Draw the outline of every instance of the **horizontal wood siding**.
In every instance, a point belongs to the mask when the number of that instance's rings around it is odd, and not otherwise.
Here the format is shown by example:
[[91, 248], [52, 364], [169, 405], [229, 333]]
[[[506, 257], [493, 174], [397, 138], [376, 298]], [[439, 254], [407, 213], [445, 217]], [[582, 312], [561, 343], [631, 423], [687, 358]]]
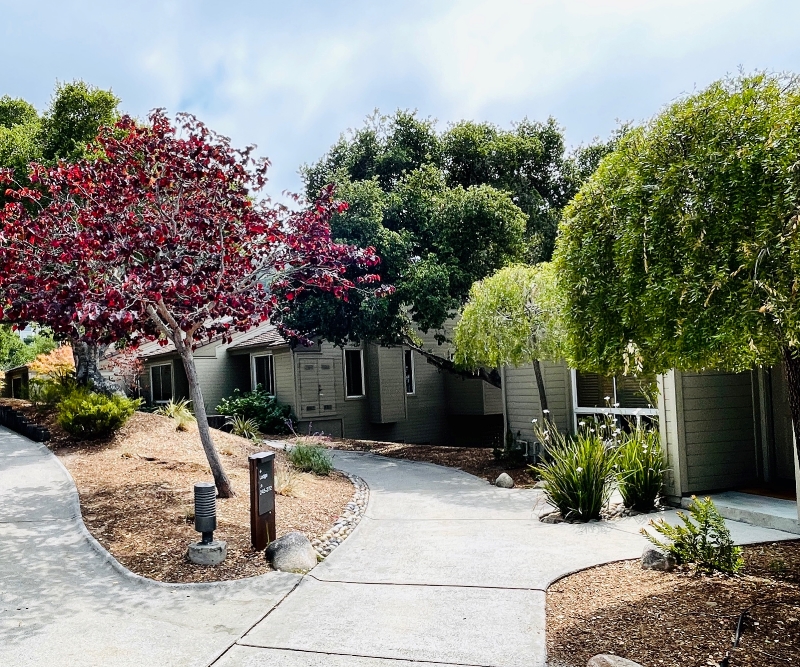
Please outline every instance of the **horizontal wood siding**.
[[687, 475], [684, 493], [698, 493], [720, 489], [733, 488], [753, 482], [757, 474], [756, 446], [753, 413], [751, 373], [680, 373], [682, 403], [679, 407], [682, 411], [682, 428], [685, 441], [684, 452]]
[[[532, 419], [542, 420], [541, 406], [533, 364], [528, 364], [519, 367], [506, 367], [505, 372], [508, 428], [522, 440], [534, 441], [534, 437]], [[551, 416], [559, 429], [566, 432], [572, 432], [571, 401], [571, 386], [569, 380], [569, 371], [566, 364], [558, 362], [542, 362], [542, 372]]]
[[223, 398], [232, 395], [234, 390], [247, 391], [251, 390], [250, 377], [249, 355], [230, 355], [220, 348], [218, 357], [195, 358], [195, 362], [207, 412], [212, 415], [217, 413], [217, 407]]
[[280, 403], [286, 405], [290, 405], [293, 413], [297, 415], [296, 391], [294, 370], [294, 366], [292, 360], [293, 355], [290, 349], [282, 348], [273, 351], [276, 399]]

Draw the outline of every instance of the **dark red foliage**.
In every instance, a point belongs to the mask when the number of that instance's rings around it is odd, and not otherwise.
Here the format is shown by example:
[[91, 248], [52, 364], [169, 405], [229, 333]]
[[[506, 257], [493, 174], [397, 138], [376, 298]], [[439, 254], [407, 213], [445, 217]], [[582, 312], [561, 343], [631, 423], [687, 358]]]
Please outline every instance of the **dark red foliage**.
[[[49, 169], [33, 164], [30, 178], [36, 189], [7, 189], [10, 201], [0, 212], [0, 293], [5, 321], [49, 325], [57, 335], [101, 344], [184, 332], [186, 343], [250, 327], [270, 317], [276, 306], [278, 293], [290, 301], [303, 289], [322, 289], [345, 299], [356, 282], [367, 284], [378, 280], [370, 271], [380, 262], [373, 249], [363, 250], [332, 242], [328, 222], [345, 205], [335, 200], [330, 189], [314, 204], [297, 212], [255, 197], [266, 181], [267, 160], [252, 160], [249, 149], [238, 151], [191, 115], [180, 115], [176, 127], [162, 111], [154, 111], [144, 127], [125, 116], [115, 127], [103, 130], [98, 140], [106, 157]], [[0, 173], [0, 183], [11, 183], [11, 173]], [[359, 279], [344, 278], [347, 270]]]

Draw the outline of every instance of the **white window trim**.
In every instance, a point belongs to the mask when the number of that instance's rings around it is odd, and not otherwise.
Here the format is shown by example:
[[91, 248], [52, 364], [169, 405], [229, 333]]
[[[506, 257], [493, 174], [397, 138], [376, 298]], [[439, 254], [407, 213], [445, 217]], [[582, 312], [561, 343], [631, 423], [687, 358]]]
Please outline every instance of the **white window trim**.
[[[169, 363], [154, 364], [150, 366], [150, 382], [151, 404], [154, 405], [164, 405], [174, 398], [175, 387], [174, 376], [174, 362], [167, 362]], [[163, 400], [155, 401], [154, 397], [154, 393], [153, 370], [156, 368], [160, 368], [164, 366], [170, 366], [171, 388], [171, 395], [169, 400], [165, 401]]]
[[272, 362], [271, 364], [272, 370], [273, 392], [268, 395], [275, 396], [277, 391], [275, 372], [275, 361], [273, 353], [263, 353], [261, 354], [251, 354], [250, 357], [251, 385], [251, 390], [255, 391], [256, 387], [256, 359], [264, 357], [272, 357]]
[[[570, 368], [571, 378], [572, 412], [573, 412], [573, 426], [576, 433], [578, 429], [579, 415], [586, 415], [590, 416], [595, 415], [630, 416], [637, 416], [637, 423], [641, 423], [641, 417], [650, 416], [658, 416], [659, 412], [657, 408], [613, 408], [604, 407], [590, 408], [578, 406], [577, 389], [577, 371]], [[612, 377], [614, 396], [611, 397], [612, 406], [616, 401], [616, 380]]]
[[[364, 352], [363, 349], [355, 349], [351, 348], [343, 350], [344, 391], [345, 395], [345, 400], [356, 400], [365, 399], [366, 395]], [[358, 395], [348, 395], [347, 376], [347, 352], [359, 352], [360, 360], [362, 393]]]
[[[416, 377], [415, 364], [414, 351], [411, 349], [403, 349], [403, 368], [404, 372], [403, 381], [407, 396], [411, 396], [416, 395]], [[411, 368], [412, 390], [411, 392], [407, 391], [407, 387], [405, 387], [405, 356], [406, 352], [410, 352]]]

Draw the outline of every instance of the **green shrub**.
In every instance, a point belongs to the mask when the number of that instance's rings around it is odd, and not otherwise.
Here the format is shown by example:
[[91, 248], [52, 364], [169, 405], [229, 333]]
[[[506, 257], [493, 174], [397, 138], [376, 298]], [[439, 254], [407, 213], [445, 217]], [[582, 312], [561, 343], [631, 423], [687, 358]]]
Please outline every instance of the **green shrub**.
[[40, 410], [49, 410], [55, 408], [61, 400], [75, 390], [75, 382], [70, 380], [59, 381], [48, 379], [32, 378], [29, 382], [28, 390], [29, 398], [34, 406]]
[[643, 528], [641, 533], [656, 546], [670, 553], [678, 564], [694, 564], [700, 569], [709, 572], [715, 570], [732, 574], [738, 572], [744, 565], [741, 548], [734, 545], [729, 531], [709, 496], [699, 501], [694, 495], [688, 509], [691, 516], [687, 516], [684, 512], [677, 512], [683, 525], [672, 526], [663, 519], [649, 523], [666, 541], [660, 539]]
[[216, 409], [219, 414], [229, 417], [240, 417], [246, 420], [253, 420], [257, 425], [259, 431], [268, 434], [289, 434], [290, 430], [287, 424], [287, 420], [294, 420], [290, 406], [280, 404], [277, 399], [259, 386], [255, 391], [243, 393], [235, 389], [232, 396], [223, 399]]
[[168, 417], [172, 419], [176, 422], [176, 431], [186, 431], [189, 424], [194, 423], [196, 420], [190, 406], [191, 402], [185, 399], [175, 401], [171, 399], [169, 402], [155, 409], [154, 413], [159, 415]]
[[333, 465], [331, 457], [326, 448], [319, 445], [294, 445], [288, 452], [288, 457], [292, 464], [299, 470], [303, 472], [311, 472], [315, 474], [327, 476], [333, 469]]
[[658, 432], [637, 426], [631, 433], [622, 435], [622, 443], [617, 451], [617, 482], [625, 506], [641, 512], [649, 512], [655, 509], [662, 494], [665, 469], [663, 453]]
[[140, 401], [131, 399], [118, 395], [109, 396], [93, 393], [85, 389], [76, 389], [62, 398], [58, 406], [57, 420], [61, 427], [68, 433], [76, 438], [88, 440], [111, 435], [121, 428], [139, 406]]
[[225, 424], [230, 427], [232, 434], [251, 440], [256, 440], [259, 434], [258, 424], [252, 419], [245, 419], [239, 415], [230, 417], [226, 420]]
[[607, 446], [595, 429], [589, 430], [585, 429], [572, 438], [561, 433], [551, 423], [544, 429], [537, 429], [537, 435], [545, 448], [545, 461], [531, 468], [538, 478], [545, 482], [544, 491], [550, 503], [556, 507], [564, 518], [585, 521], [599, 518], [601, 510], [607, 502], [613, 485], [615, 456], [613, 449]]

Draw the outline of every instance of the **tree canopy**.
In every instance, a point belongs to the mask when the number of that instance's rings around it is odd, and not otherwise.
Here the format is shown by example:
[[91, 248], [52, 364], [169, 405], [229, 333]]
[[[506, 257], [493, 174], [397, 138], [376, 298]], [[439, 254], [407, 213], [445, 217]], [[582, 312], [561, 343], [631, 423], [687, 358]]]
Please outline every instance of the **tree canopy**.
[[40, 115], [32, 104], [24, 100], [7, 96], [0, 97], [0, 168], [13, 168], [19, 181], [24, 181], [30, 162], [53, 165], [60, 159], [71, 161], [87, 157], [87, 147], [93, 143], [100, 127], [113, 125], [119, 116], [118, 108], [119, 100], [112, 92], [89, 85], [80, 80], [56, 85], [49, 107]]
[[345, 303], [310, 295], [293, 314], [297, 321], [335, 343], [366, 338], [386, 343], [414, 341], [413, 329], [439, 331], [466, 301], [471, 285], [509, 264], [550, 259], [559, 212], [578, 188], [588, 163], [595, 163], [604, 149], [584, 149], [571, 156], [565, 155], [563, 134], [553, 119], [540, 123], [524, 120], [508, 131], [487, 123], [462, 122], [438, 132], [434, 121], [400, 110], [391, 116], [373, 115], [362, 128], [343, 136], [318, 162], [303, 169], [307, 196], [312, 199], [324, 185], [335, 183], [339, 197], [351, 204], [345, 212], [335, 215], [331, 223], [334, 237], [344, 242], [374, 247], [383, 260], [378, 270], [383, 281], [397, 288], [393, 296], [379, 301], [355, 298]]
[[456, 365], [472, 368], [483, 366], [492, 368], [507, 365], [517, 366], [537, 360], [558, 358], [558, 309], [553, 270], [551, 263], [543, 263], [535, 266], [517, 265], [506, 267], [472, 286], [470, 294], [454, 333]]
[[760, 74], [724, 80], [672, 104], [650, 122], [628, 133], [565, 210], [555, 260], [566, 304], [566, 352], [572, 366], [595, 371], [635, 370], [661, 372], [670, 368], [746, 370], [756, 364], [774, 364], [782, 355], [787, 371], [795, 427], [800, 426], [800, 374], [797, 357], [800, 346], [800, 219], [800, 82], [794, 78]]

